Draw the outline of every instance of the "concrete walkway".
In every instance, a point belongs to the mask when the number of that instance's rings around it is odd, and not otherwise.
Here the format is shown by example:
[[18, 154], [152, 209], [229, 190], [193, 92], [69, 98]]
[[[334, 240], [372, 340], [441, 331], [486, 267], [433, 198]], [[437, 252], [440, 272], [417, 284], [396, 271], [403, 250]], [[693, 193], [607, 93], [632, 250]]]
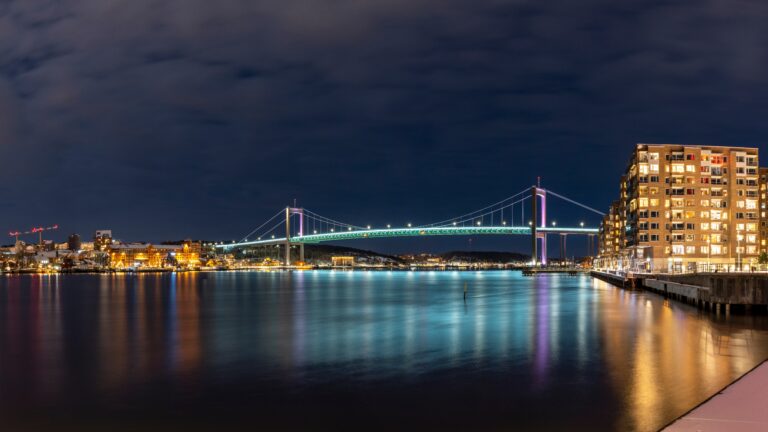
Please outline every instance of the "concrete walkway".
[[689, 412], [663, 430], [668, 431], [735, 432], [768, 431], [768, 361], [761, 364], [714, 396]]

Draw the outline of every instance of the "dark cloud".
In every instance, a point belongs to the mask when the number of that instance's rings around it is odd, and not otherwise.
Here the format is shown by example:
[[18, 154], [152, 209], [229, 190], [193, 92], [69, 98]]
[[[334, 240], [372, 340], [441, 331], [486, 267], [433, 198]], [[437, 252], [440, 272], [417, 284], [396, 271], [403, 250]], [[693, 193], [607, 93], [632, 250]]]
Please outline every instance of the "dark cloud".
[[[84, 232], [108, 226], [128, 238], [237, 237], [295, 197], [308, 207], [336, 218], [375, 223], [432, 220], [477, 207], [512, 193], [542, 176], [546, 185], [597, 207], [606, 207], [617, 191], [616, 181], [633, 142], [678, 142], [760, 146], [766, 134], [766, 54], [768, 5], [760, 1], [553, 1], [449, 0], [217, 1], [197, 0], [67, 1], [20, 0], [0, 2], [0, 181], [2, 224], [10, 228], [55, 220], [68, 229]], [[576, 220], [586, 215], [563, 208], [563, 218]]]

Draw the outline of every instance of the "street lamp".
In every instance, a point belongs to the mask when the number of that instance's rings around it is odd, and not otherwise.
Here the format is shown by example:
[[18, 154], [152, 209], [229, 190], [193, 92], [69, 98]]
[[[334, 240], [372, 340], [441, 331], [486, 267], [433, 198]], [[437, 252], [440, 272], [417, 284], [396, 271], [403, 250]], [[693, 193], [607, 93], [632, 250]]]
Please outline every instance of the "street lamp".
[[391, 224], [388, 224], [386, 225], [388, 229], [391, 228]]
[[583, 229], [584, 225], [584, 222], [582, 222], [584, 221], [580, 222], [580, 225]]
[[556, 225], [556, 221], [553, 221], [552, 224], [553, 227], [557, 226]]
[[407, 227], [410, 227], [408, 228], [412, 227], [412, 225], [409, 221], [409, 223], [407, 223]]

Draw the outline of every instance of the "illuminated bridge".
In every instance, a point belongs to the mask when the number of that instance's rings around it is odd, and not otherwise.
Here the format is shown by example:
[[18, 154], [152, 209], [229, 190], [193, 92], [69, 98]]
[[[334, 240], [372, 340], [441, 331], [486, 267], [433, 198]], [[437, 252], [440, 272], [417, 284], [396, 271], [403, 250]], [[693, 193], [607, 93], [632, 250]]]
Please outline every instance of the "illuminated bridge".
[[[541, 187], [533, 186], [503, 200], [475, 211], [453, 218], [425, 225], [400, 227], [375, 228], [344, 223], [325, 217], [304, 208], [286, 207], [238, 241], [217, 244], [216, 248], [224, 250], [253, 246], [285, 245], [285, 266], [291, 263], [290, 250], [292, 245], [299, 245], [300, 261], [304, 260], [304, 244], [314, 244], [324, 242], [380, 238], [433, 236], [522, 235], [531, 236], [532, 252], [532, 261], [546, 264], [546, 235], [560, 235], [561, 248], [565, 248], [566, 235], [585, 235], [589, 237], [591, 251], [598, 229], [584, 226], [583, 221], [578, 228], [547, 224], [546, 201], [548, 195], [561, 199], [602, 216], [604, 213]], [[526, 213], [526, 201], [529, 205]]]

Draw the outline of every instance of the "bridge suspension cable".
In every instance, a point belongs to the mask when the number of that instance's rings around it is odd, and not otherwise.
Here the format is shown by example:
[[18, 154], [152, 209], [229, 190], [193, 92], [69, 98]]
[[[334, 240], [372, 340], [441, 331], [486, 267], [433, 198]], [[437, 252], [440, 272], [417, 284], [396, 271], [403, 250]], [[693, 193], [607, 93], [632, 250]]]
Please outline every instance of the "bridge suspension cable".
[[587, 206], [576, 201], [563, 196], [552, 191], [548, 189], [547, 188], [547, 193], [559, 198], [588, 210], [593, 212], [602, 216], [605, 216], [605, 213], [588, 206]]
[[506, 209], [530, 199], [530, 194], [507, 204], [501, 207], [479, 214], [475, 214], [469, 217], [453, 220], [450, 224], [438, 225], [439, 226], [444, 226], [463, 225], [469, 222], [473, 224], [477, 223], [482, 225], [484, 217], [490, 217], [492, 225], [494, 222], [494, 214], [499, 213], [499, 222], [503, 224], [506, 222], [503, 218], [503, 211]]
[[[257, 232], [262, 228], [268, 224], [277, 217], [284, 213], [283, 212], [282, 210], [278, 212], [273, 216], [256, 228], [243, 237], [240, 241], [247, 241], [247, 239]], [[270, 231], [274, 230], [274, 226], [272, 229], [267, 231], [267, 233]], [[284, 221], [280, 222], [284, 224]]]
[[303, 209], [304, 214], [308, 216], [308, 217], [312, 217], [323, 222], [340, 227], [351, 227], [357, 229], [366, 229], [365, 227], [359, 226], [352, 224], [341, 222], [318, 214], [307, 209]]
[[[478, 217], [476, 214], [483, 211], [502, 204], [523, 194], [529, 191], [529, 189], [525, 189], [519, 192], [500, 201], [469, 213], [456, 217], [425, 225], [421, 225], [421, 227], [428, 227], [439, 226], [443, 224], [451, 224], [455, 221], [466, 218]], [[520, 201], [514, 202], [516, 203]]]

